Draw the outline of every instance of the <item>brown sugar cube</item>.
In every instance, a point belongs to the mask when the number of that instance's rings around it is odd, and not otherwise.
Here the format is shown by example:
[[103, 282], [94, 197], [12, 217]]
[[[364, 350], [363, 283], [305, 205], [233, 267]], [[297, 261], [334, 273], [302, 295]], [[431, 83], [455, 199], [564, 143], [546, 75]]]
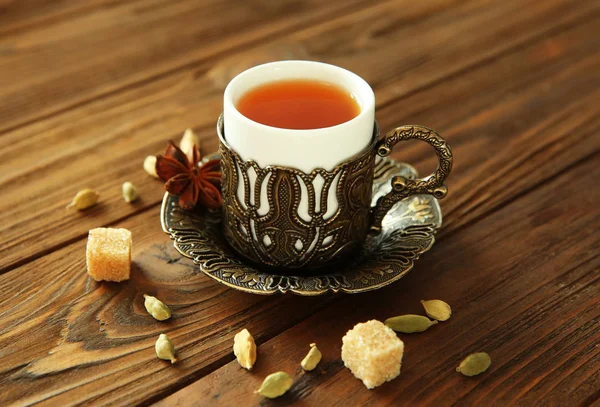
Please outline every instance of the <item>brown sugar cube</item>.
[[132, 235], [129, 230], [121, 228], [97, 228], [89, 231], [86, 249], [87, 272], [95, 281], [112, 281], [117, 282], [128, 280], [130, 275]]
[[395, 378], [400, 374], [401, 362], [404, 350], [404, 343], [399, 339], [394, 331], [379, 321], [373, 320], [358, 324], [343, 337], [342, 356], [345, 366], [351, 370], [355, 377], [361, 380], [367, 388], [371, 389]]

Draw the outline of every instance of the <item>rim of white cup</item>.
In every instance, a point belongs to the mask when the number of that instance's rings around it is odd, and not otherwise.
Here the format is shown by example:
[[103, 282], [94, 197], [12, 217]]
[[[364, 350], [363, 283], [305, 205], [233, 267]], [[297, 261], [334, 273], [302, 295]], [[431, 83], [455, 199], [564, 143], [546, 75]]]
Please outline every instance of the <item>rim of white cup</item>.
[[[375, 96], [373, 91], [369, 84], [360, 76], [344, 68], [330, 64], [315, 61], [299, 60], [286, 60], [267, 63], [255, 66], [244, 71], [234, 77], [227, 86], [224, 93], [224, 103], [230, 104], [231, 110], [236, 117], [236, 119], [244, 122], [249, 126], [259, 129], [274, 129], [292, 133], [306, 137], [317, 137], [330, 130], [339, 130], [345, 127], [349, 128], [375, 108]], [[243, 81], [245, 76], [252, 74], [258, 71], [270, 69], [276, 66], [299, 66], [297, 65], [312, 66], [317, 66], [321, 69], [327, 69], [349, 77], [356, 83], [361, 92], [358, 95], [355, 89], [349, 89], [340, 85], [334, 84], [352, 93], [356, 99], [360, 107], [360, 113], [355, 117], [345, 122], [332, 126], [313, 129], [290, 129], [266, 125], [250, 119], [242, 114], [237, 108], [233, 100], [232, 94], [236, 86]], [[262, 84], [273, 82], [273, 80], [265, 80]], [[304, 78], [300, 75], [295, 79], [302, 79]], [[306, 77], [304, 79], [312, 79], [314, 78]]]

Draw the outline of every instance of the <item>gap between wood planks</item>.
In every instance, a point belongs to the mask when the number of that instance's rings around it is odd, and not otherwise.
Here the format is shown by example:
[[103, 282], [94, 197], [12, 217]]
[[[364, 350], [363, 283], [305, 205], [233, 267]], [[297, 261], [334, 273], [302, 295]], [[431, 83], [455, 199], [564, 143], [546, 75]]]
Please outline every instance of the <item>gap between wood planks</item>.
[[[500, 58], [517, 52], [545, 38], [543, 34], [539, 34], [516, 44], [510, 48], [501, 50], [498, 54], [484, 58], [482, 61], [478, 61], [460, 70], [461, 75], [456, 72], [451, 72], [440, 79], [432, 81], [437, 84], [441, 83], [446, 80], [458, 77], [466, 73], [485, 66]], [[25, 264], [42, 256], [54, 250], [56, 250], [79, 239], [85, 238], [85, 233], [83, 233], [52, 246], [30, 256], [21, 259], [0, 271], [0, 274]], [[571, 25], [563, 24], [543, 32], [548, 33], [553, 32], [555, 36], [571, 27], [583, 24], [591, 19], [588, 14], [582, 18], [576, 19]], [[432, 83], [427, 83], [419, 87], [417, 91], [411, 91], [405, 94], [389, 99], [392, 101], [397, 101], [427, 90], [433, 87]], [[112, 220], [104, 225], [112, 225], [128, 217], [157, 206], [161, 202], [157, 202], [150, 205], [145, 206], [138, 211], [128, 214], [115, 220]], [[386, 102], [380, 105], [380, 109], [391, 106], [391, 102]]]
[[272, 41], [272, 36], [284, 36], [299, 30], [331, 20], [334, 16], [336, 18], [355, 13], [358, 11], [374, 7], [378, 4], [389, 3], [396, 0], [374, 0], [364, 3], [352, 4], [341, 9], [335, 9], [327, 13], [316, 18], [308, 18], [298, 24], [292, 24], [278, 31], [265, 33], [265, 35], [245, 42], [241, 41], [235, 45], [217, 52], [205, 56], [199, 59], [195, 59], [183, 64], [155, 74], [140, 80], [127, 83], [120, 87], [107, 92], [92, 96], [87, 99], [81, 100], [56, 110], [30, 119], [0, 130], [0, 136], [7, 133], [43, 120], [89, 104], [89, 103], [100, 100], [125, 91], [141, 87], [149, 83], [198, 66], [210, 60], [222, 58], [241, 51], [247, 48], [259, 46]]

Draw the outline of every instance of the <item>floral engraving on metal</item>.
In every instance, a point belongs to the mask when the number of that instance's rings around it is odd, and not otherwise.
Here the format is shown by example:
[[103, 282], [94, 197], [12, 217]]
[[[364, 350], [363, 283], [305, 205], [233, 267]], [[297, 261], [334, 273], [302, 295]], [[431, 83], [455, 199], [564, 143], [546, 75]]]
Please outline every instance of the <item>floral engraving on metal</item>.
[[400, 176], [392, 178], [391, 183], [392, 187], [390, 192], [379, 199], [372, 211], [371, 231], [377, 233], [381, 231], [381, 223], [387, 212], [398, 202], [410, 196], [422, 194], [430, 194], [439, 200], [447, 194], [447, 187], [443, 184], [452, 169], [453, 157], [450, 147], [443, 138], [434, 131], [424, 126], [408, 125], [398, 127], [388, 132], [376, 145], [377, 154], [382, 157], [388, 156], [395, 145], [401, 141], [415, 139], [424, 141], [434, 147], [438, 158], [438, 166], [435, 172], [429, 176], [419, 180], [410, 180]]
[[[311, 296], [334, 292], [357, 293], [378, 289], [399, 279], [409, 272], [417, 259], [433, 245], [435, 232], [442, 225], [442, 215], [437, 201], [432, 195], [421, 195], [395, 203], [382, 220], [381, 234], [367, 236], [358, 256], [348, 263], [336, 267], [324, 274], [310, 276], [288, 275], [276, 275], [250, 265], [237, 255], [228, 244], [222, 230], [222, 211], [202, 210], [191, 212], [180, 209], [176, 196], [165, 194], [161, 211], [161, 222], [163, 229], [174, 241], [175, 248], [183, 255], [193, 259], [203, 273], [219, 282], [237, 290], [264, 295], [290, 292], [301, 295]], [[417, 173], [411, 166], [388, 159], [377, 158], [374, 170], [372, 205], [391, 191], [391, 179], [397, 176], [410, 180], [417, 178]]]
[[[224, 224], [224, 233], [230, 243], [236, 251], [254, 262], [275, 267], [294, 268], [320, 266], [355, 250], [363, 243], [368, 231], [375, 157], [370, 148], [358, 156], [337, 166], [331, 171], [316, 169], [308, 174], [292, 168], [273, 166], [261, 168], [253, 161], [244, 161], [221, 141], [220, 148], [221, 159]], [[304, 213], [301, 208], [302, 197], [308, 204]], [[237, 193], [243, 187], [243, 193]]]

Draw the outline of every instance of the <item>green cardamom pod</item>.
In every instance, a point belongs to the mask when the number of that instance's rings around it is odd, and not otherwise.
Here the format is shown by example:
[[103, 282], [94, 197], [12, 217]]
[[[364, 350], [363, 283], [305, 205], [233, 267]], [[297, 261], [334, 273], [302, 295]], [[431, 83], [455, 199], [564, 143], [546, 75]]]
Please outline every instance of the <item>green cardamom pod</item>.
[[292, 385], [293, 381], [291, 377], [286, 373], [281, 371], [269, 375], [265, 378], [261, 386], [255, 393], [268, 398], [272, 399], [281, 396], [287, 392]]
[[445, 302], [441, 300], [431, 300], [425, 301], [421, 301], [426, 313], [429, 317], [438, 321], [445, 321], [449, 319], [452, 315], [452, 311], [450, 305]]
[[435, 320], [431, 320], [425, 316], [410, 314], [398, 316], [387, 319], [384, 323], [393, 330], [397, 332], [406, 333], [411, 333], [422, 332], [426, 330], [433, 325], [439, 323]]
[[144, 305], [148, 313], [153, 316], [156, 320], [163, 321], [169, 319], [171, 316], [171, 312], [168, 306], [167, 306], [155, 297], [145, 294], [143, 295], [145, 299]]
[[139, 193], [137, 192], [137, 188], [130, 182], [125, 182], [122, 186], [122, 194], [124, 199], [127, 203], [131, 203], [135, 201], [139, 198]]
[[253, 366], [256, 361], [257, 355], [257, 350], [256, 345], [254, 339], [247, 329], [244, 329], [238, 333], [234, 337], [234, 341], [233, 350], [239, 365], [248, 370], [251, 370]]
[[89, 188], [84, 189], [79, 191], [75, 196], [72, 201], [67, 207], [68, 208], [74, 207], [78, 210], [83, 210], [89, 208], [93, 206], [97, 203], [99, 197], [99, 193]]
[[193, 150], [195, 145], [199, 150], [201, 146], [200, 137], [190, 128], [186, 129], [180, 142], [180, 148], [188, 157], [191, 160], [193, 156]]
[[470, 355], [465, 358], [455, 370], [466, 376], [474, 376], [480, 374], [484, 372], [490, 367], [491, 363], [491, 358], [487, 353], [483, 352], [479, 352]]
[[160, 334], [155, 344], [155, 349], [157, 357], [164, 360], [169, 360], [173, 365], [177, 360], [175, 354], [175, 349], [169, 337], [165, 334]]
[[301, 367], [306, 371], [311, 371], [317, 366], [321, 359], [322, 355], [318, 348], [317, 349], [315, 342], [310, 344], [311, 349], [301, 363]]
[[159, 178], [156, 170], [156, 166], [157, 160], [156, 156], [148, 155], [145, 159], [143, 163], [143, 169], [151, 176], [158, 179]]

